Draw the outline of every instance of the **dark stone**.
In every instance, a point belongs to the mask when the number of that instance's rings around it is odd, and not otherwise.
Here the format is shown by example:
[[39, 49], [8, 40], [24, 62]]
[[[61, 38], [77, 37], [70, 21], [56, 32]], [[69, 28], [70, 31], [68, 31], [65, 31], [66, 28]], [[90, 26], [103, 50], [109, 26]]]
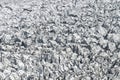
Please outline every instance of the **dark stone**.
[[24, 32], [24, 35], [27, 36], [29, 34], [26, 32]]
[[61, 41], [58, 36], [55, 40], [59, 45], [61, 42]]
[[27, 9], [22, 9], [25, 11], [31, 12], [33, 10]]
[[43, 40], [42, 39], [38, 39], [37, 42], [39, 43], [43, 43]]
[[83, 62], [81, 59], [80, 61], [81, 65]]
[[102, 23], [102, 27], [107, 28], [109, 28], [109, 26], [104, 23], [103, 25]]
[[93, 57], [90, 53], [90, 55], [88, 55], [88, 57], [91, 63], [92, 60], [93, 62]]
[[28, 77], [27, 80], [34, 80], [34, 75], [33, 77], [32, 75]]
[[21, 42], [22, 41], [18, 38], [14, 38], [16, 39], [13, 41], [17, 42]]
[[2, 39], [0, 39], [0, 43], [2, 43]]
[[111, 70], [112, 69], [108, 69], [107, 73], [109, 74], [113, 74]]
[[108, 44], [107, 45], [105, 48], [103, 48], [105, 51], [110, 50]]
[[67, 15], [73, 17], [77, 17], [79, 16], [72, 14]]
[[23, 41], [21, 45], [22, 47], [23, 45], [26, 49], [27, 45], [27, 43], [26, 45]]
[[50, 33], [56, 33], [55, 30], [50, 30]]
[[64, 24], [67, 24], [67, 22], [65, 21], [61, 22]]

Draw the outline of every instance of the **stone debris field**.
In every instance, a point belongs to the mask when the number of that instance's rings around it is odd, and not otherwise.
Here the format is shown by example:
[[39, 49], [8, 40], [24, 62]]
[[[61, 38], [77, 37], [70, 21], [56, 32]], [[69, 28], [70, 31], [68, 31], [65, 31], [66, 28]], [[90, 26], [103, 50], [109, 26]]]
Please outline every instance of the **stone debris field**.
[[120, 80], [120, 0], [0, 0], [0, 80]]

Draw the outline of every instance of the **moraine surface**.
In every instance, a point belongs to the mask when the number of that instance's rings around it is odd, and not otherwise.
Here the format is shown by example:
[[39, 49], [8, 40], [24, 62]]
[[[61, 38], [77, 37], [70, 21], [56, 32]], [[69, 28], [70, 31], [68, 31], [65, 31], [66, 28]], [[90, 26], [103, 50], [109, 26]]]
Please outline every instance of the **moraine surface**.
[[0, 0], [0, 80], [120, 80], [120, 0]]

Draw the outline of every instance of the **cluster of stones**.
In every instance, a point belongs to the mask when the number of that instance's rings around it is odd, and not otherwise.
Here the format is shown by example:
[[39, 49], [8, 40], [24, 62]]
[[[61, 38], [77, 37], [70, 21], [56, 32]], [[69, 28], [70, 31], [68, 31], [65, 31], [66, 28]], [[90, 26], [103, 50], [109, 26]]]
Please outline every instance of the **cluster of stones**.
[[0, 4], [0, 80], [119, 80], [120, 78], [120, 2], [116, 0], [111, 1], [99, 0], [41, 0], [35, 0], [31, 1], [26, 1], [16, 2], [10, 3], [4, 2]]

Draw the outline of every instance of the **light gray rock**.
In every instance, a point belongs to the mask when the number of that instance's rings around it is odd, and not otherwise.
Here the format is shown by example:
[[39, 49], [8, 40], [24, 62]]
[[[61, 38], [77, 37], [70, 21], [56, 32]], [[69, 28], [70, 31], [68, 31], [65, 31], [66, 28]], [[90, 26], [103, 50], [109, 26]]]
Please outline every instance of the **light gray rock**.
[[113, 51], [117, 48], [116, 47], [115, 43], [111, 42], [108, 42], [109, 48], [112, 52]]

